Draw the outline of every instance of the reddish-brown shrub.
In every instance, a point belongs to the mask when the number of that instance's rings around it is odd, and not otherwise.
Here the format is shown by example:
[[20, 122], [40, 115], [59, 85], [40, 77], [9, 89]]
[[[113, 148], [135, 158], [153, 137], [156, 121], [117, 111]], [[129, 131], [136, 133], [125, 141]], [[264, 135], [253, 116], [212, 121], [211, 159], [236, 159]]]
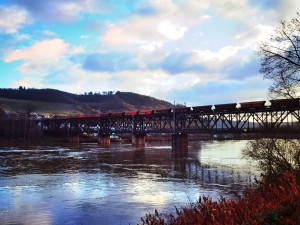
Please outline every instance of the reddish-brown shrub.
[[228, 225], [232, 224], [254, 225], [263, 224], [286, 224], [295, 225], [300, 224], [300, 183], [295, 174], [286, 171], [278, 180], [277, 184], [259, 183], [258, 187], [254, 189], [247, 189], [242, 197], [238, 197], [233, 200], [227, 200], [224, 198], [220, 198], [217, 202], [208, 197], [204, 197], [200, 198], [199, 202], [188, 208], [176, 209], [176, 216], [170, 214], [167, 218], [163, 218], [163, 216], [156, 211], [154, 215], [148, 214], [142, 220], [142, 225], [219, 225], [224, 224]]

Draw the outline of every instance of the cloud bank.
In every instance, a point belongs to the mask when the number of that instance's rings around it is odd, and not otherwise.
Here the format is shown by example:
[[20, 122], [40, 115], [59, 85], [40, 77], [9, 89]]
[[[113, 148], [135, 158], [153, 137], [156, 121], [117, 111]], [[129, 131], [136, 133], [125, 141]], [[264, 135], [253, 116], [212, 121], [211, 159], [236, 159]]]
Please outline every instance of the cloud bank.
[[36, 1], [26, 0], [5, 0], [0, 5], [0, 38], [6, 46], [0, 49], [1, 58], [0, 65], [6, 73], [10, 73], [9, 77], [1, 77], [3, 87], [28, 86], [39, 88], [49, 87], [77, 93], [92, 91], [130, 91], [153, 96], [161, 99], [194, 105], [209, 104], [237, 101], [266, 99], [269, 84], [259, 73], [260, 62], [255, 52], [260, 41], [269, 39], [270, 35], [281, 19], [291, 19], [300, 9], [300, 1], [292, 0], [259, 1], [255, 0], [212, 0], [208, 1], [184, 0], [147, 0], [120, 1], [72, 0]]

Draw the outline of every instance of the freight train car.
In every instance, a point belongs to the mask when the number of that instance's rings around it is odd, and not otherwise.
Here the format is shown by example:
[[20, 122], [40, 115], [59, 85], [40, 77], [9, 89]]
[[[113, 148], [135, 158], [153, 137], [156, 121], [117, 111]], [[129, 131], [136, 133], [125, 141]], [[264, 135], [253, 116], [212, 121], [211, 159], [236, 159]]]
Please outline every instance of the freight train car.
[[207, 105], [203, 106], [193, 106], [192, 108], [193, 112], [203, 112], [203, 113], [207, 112], [211, 112], [212, 110], [212, 105]]
[[99, 114], [85, 114], [85, 117], [88, 118], [98, 118], [99, 116]]
[[[191, 111], [191, 108], [189, 107], [182, 107], [178, 108], [175, 108], [175, 112], [178, 113], [187, 113]], [[173, 113], [173, 110], [172, 111]]]
[[69, 119], [72, 119], [77, 118], [80, 116], [78, 115], [68, 115], [63, 118]]
[[215, 112], [220, 112], [229, 111], [233, 111], [237, 109], [237, 107], [236, 109], [237, 103], [229, 103], [227, 104], [222, 104], [214, 105], [215, 108], [214, 109]]
[[153, 110], [139, 110], [138, 112], [137, 110], [137, 115], [149, 115], [153, 114]]
[[133, 116], [137, 115], [137, 111], [126, 111], [122, 113], [124, 114], [122, 115], [127, 116]]
[[158, 110], [153, 110], [153, 114], [162, 115], [166, 114], [170, 114], [172, 111], [172, 109], [162, 109]]
[[100, 117], [106, 117], [111, 116], [111, 113], [102, 113], [101, 112]]
[[116, 117], [121, 116], [123, 116], [123, 112], [113, 112], [113, 114], [112, 112], [110, 116]]
[[271, 104], [271, 108], [285, 108], [299, 106], [300, 102], [299, 104], [299, 98], [295, 98], [297, 99], [278, 99], [270, 100]]
[[266, 101], [254, 101], [252, 102], [243, 102], [239, 103], [240, 105], [239, 109], [243, 110], [244, 109], [248, 110], [251, 109], [264, 109], [265, 107], [265, 105]]

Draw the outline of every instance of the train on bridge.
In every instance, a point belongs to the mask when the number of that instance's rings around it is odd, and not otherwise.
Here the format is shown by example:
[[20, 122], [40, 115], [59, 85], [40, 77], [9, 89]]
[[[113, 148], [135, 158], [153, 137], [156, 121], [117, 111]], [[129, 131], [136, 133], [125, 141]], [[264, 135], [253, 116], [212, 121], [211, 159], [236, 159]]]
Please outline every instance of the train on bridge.
[[297, 99], [280, 99], [270, 100], [270, 104], [267, 104], [267, 101], [257, 101], [234, 103], [208, 105], [188, 107], [178, 107], [169, 109], [151, 110], [123, 111], [125, 112], [108, 112], [97, 114], [88, 114], [61, 116], [56, 116], [51, 119], [66, 119], [87, 118], [110, 117], [134, 116], [145, 115], [161, 115], [174, 113], [206, 113], [210, 114], [212, 113], [233, 112], [237, 111], [238, 112], [244, 111], [274, 109], [278, 110], [283, 109], [291, 108], [299, 106], [300, 102], [298, 97]]
[[179, 143], [186, 143], [188, 134], [223, 134], [232, 133], [236, 134], [253, 133], [274, 133], [275, 130], [285, 134], [298, 134], [300, 130], [300, 104], [299, 99], [276, 99], [278, 100], [245, 102], [224, 104], [208, 105], [189, 107], [176, 107], [169, 109], [152, 110], [147, 109], [132, 111], [102, 113], [96, 114], [72, 115], [41, 120], [41, 125], [44, 135], [56, 135], [75, 136], [82, 133], [97, 135], [101, 143], [109, 143], [111, 134], [132, 134], [132, 143], [144, 143], [146, 134], [172, 134], [174, 137], [183, 138]]

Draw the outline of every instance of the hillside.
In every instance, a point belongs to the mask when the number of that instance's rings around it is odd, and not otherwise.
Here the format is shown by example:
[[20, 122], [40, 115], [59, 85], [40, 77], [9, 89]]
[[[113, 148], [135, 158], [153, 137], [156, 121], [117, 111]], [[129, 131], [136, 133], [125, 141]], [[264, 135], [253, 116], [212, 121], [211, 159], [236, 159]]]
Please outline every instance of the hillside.
[[171, 103], [148, 96], [127, 92], [116, 92], [114, 95], [113, 92], [105, 92], [104, 94], [96, 93], [87, 93], [80, 95], [74, 94], [53, 89], [26, 89], [21, 87], [18, 89], [0, 89], [0, 109], [5, 111], [28, 112], [35, 112], [43, 114], [69, 114], [88, 113], [107, 112], [130, 111], [144, 109], [163, 109], [172, 107]]

